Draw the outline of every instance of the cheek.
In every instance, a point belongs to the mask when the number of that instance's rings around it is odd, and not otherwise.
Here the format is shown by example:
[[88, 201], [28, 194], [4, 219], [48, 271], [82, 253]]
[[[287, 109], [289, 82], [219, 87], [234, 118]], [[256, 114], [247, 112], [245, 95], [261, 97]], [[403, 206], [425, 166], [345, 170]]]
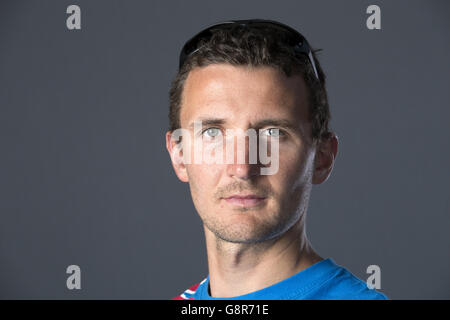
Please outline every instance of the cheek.
[[311, 171], [313, 162], [313, 158], [310, 153], [307, 149], [299, 148], [295, 148], [295, 149], [280, 151], [280, 162], [279, 171], [277, 175], [275, 175], [280, 182], [285, 188], [289, 189], [291, 188], [295, 189], [299, 186], [297, 185], [306, 183], [309, 178]]
[[214, 165], [194, 164], [186, 165], [186, 169], [189, 180], [189, 184], [192, 191], [196, 196], [197, 198], [202, 197], [208, 196], [215, 191], [218, 184], [219, 183], [222, 170], [220, 166]]

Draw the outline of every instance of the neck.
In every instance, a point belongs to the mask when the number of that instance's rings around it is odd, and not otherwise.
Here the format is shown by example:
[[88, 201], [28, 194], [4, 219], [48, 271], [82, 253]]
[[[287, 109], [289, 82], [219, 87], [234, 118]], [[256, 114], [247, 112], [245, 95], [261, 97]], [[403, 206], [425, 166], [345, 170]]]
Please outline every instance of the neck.
[[248, 244], [227, 242], [217, 238], [210, 230], [204, 227], [205, 231], [210, 282], [210, 296], [219, 298], [232, 297], [246, 294], [257, 291], [281, 281], [305, 269], [319, 261], [323, 260], [312, 248], [306, 236], [303, 219], [299, 219], [289, 230], [277, 238], [262, 242]]

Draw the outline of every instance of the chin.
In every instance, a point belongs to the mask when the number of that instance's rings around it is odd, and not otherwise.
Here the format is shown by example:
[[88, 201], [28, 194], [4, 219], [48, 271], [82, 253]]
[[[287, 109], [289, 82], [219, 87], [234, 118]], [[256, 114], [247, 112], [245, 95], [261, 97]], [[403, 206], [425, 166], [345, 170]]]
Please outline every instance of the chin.
[[264, 241], [273, 238], [275, 233], [279, 226], [273, 225], [267, 221], [261, 221], [261, 219], [257, 219], [258, 212], [253, 211], [245, 213], [242, 212], [234, 214], [231, 218], [220, 221], [213, 221], [209, 220], [206, 224], [206, 227], [218, 238], [228, 242], [237, 243], [255, 243]]

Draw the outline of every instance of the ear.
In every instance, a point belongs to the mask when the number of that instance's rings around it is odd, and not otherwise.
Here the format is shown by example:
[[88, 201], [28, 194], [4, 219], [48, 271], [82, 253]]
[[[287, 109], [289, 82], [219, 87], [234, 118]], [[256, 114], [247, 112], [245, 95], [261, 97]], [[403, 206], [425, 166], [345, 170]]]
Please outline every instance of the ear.
[[186, 168], [183, 157], [182, 143], [172, 138], [172, 131], [168, 131], [166, 134], [166, 148], [169, 153], [171, 159], [172, 165], [178, 178], [183, 182], [187, 182], [189, 181]]
[[314, 162], [314, 171], [312, 179], [312, 184], [320, 184], [326, 181], [330, 175], [332, 171], [337, 154], [338, 146], [338, 138], [336, 134], [332, 132], [330, 132], [327, 137], [322, 138], [318, 143], [316, 148], [316, 152]]

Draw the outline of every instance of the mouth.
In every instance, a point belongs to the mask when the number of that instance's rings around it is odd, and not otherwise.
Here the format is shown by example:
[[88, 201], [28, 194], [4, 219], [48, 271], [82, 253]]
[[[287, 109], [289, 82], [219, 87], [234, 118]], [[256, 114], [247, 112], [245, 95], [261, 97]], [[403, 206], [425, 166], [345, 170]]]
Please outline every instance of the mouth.
[[236, 206], [243, 207], [252, 207], [260, 205], [264, 203], [267, 198], [263, 196], [259, 196], [255, 194], [251, 194], [245, 195], [236, 194], [225, 198], [221, 198], [224, 200], [229, 204]]

